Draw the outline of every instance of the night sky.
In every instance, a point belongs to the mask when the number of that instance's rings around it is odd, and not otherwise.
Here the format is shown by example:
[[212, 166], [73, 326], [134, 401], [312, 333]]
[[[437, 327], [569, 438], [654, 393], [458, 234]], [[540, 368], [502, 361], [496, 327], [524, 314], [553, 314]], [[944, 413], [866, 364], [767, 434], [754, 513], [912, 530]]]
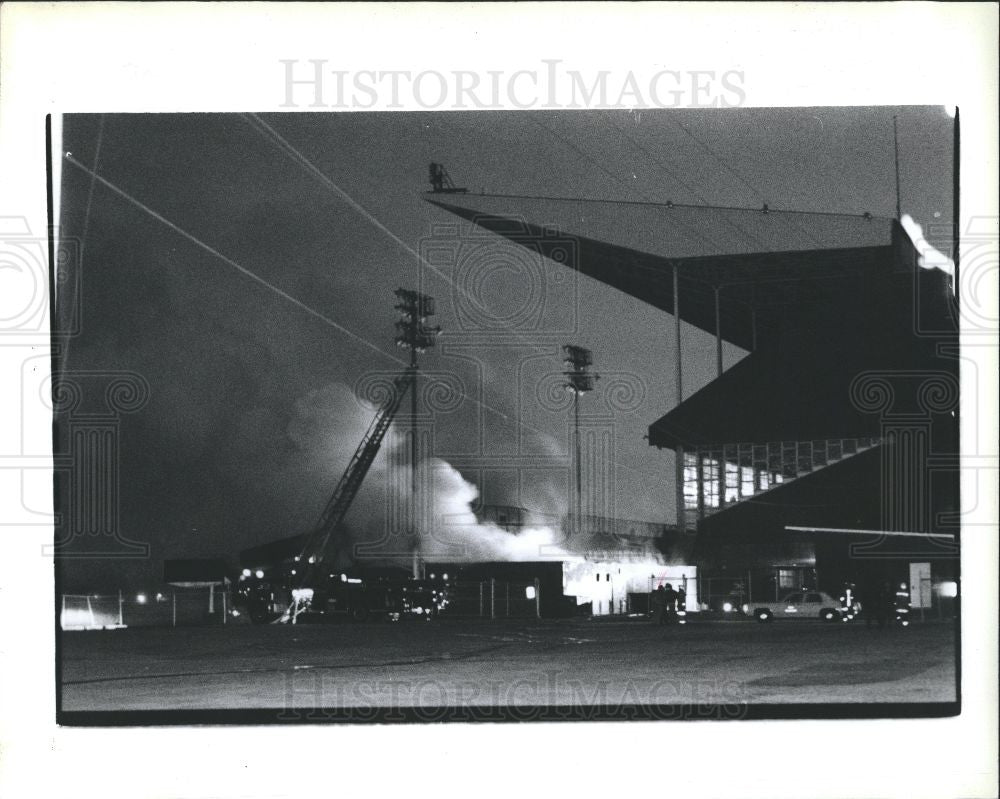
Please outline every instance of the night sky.
[[[234, 556], [245, 547], [305, 531], [314, 523], [374, 412], [357, 401], [352, 387], [367, 373], [397, 371], [405, 353], [393, 346], [394, 288], [416, 287], [421, 266], [414, 255], [435, 225], [456, 225], [456, 218], [424, 201], [428, 161], [444, 162], [457, 184], [496, 193], [666, 201], [895, 216], [892, 115], [899, 117], [902, 210], [925, 227], [951, 225], [952, 119], [940, 109], [886, 108], [635, 112], [301, 114], [260, 116], [329, 181], [302, 165], [246, 115], [72, 115], [64, 118], [62, 150], [187, 233], [335, 323], [326, 322], [250, 278], [65, 161], [62, 173], [61, 236], [82, 240], [81, 331], [65, 347], [65, 370], [139, 372], [151, 387], [147, 405], [121, 420], [120, 521], [125, 536], [152, 544], [149, 561], [85, 560], [66, 564], [65, 591], [140, 586], [158, 578], [163, 558]], [[560, 367], [559, 344], [576, 343], [593, 349], [595, 368], [633, 373], [646, 389], [639, 408], [615, 419], [616, 515], [644, 521], [674, 522], [672, 457], [643, 441], [647, 426], [673, 406], [673, 318], [590, 279], [573, 276], [555, 284], [546, 306], [554, 320], [575, 319], [576, 333], [529, 334], [487, 342], [461, 329], [452, 286], [431, 275], [422, 289], [438, 298], [439, 348], [422, 359], [427, 368], [459, 374], [469, 396], [438, 420], [436, 457], [483, 455], [566, 458], [568, 414], [538, 402], [536, 382]], [[518, 498], [509, 471], [462, 472], [489, 503], [521, 504], [538, 513], [560, 514], [566, 511], [566, 472], [535, 472]], [[712, 379], [715, 364], [713, 337], [685, 326], [685, 395]], [[381, 456], [348, 521], [359, 529], [379, 526], [385, 455]], [[481, 285], [483, 299], [498, 315], [517, 306], [521, 286], [515, 273], [499, 272]], [[746, 353], [727, 346], [727, 366]], [[558, 286], [577, 289], [577, 306]]]

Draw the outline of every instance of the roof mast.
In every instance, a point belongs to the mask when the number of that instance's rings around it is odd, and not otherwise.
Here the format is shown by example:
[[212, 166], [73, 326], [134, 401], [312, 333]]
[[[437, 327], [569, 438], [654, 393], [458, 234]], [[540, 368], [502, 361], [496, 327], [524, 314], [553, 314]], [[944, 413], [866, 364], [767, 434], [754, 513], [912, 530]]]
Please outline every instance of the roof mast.
[[896, 217], [897, 221], [901, 221], [900, 190], [899, 159], [897, 120], [896, 114], [893, 117], [894, 143], [895, 182], [896, 194]]

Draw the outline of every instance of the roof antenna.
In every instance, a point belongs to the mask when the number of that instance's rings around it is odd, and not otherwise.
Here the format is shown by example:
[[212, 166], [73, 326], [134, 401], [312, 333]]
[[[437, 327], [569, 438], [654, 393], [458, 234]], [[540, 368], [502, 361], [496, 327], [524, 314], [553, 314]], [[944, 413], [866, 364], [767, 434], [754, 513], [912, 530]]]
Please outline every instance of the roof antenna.
[[893, 117], [894, 141], [895, 180], [896, 194], [896, 215], [897, 221], [901, 220], [900, 193], [899, 158], [897, 119], [896, 114]]

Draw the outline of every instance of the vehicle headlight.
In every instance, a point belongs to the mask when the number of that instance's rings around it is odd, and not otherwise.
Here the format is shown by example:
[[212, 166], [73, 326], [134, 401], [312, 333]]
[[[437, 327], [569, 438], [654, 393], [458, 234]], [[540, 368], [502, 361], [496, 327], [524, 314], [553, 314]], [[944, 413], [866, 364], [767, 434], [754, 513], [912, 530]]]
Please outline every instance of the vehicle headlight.
[[725, 602], [723, 605], [723, 611], [727, 613], [732, 612], [733, 608], [732, 604], [729, 602]]
[[749, 613], [750, 608], [748, 604], [743, 604], [742, 607], [742, 611], [745, 613]]

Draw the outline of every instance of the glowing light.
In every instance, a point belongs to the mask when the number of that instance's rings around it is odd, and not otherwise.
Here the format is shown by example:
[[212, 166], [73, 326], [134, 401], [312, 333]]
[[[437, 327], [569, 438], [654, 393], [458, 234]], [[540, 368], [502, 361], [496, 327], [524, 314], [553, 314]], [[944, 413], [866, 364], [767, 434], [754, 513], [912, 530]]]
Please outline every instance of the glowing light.
[[307, 559], [310, 564], [314, 564], [316, 561], [316, 560], [315, 556], [311, 556]]
[[925, 269], [939, 269], [949, 275], [954, 276], [955, 272], [955, 265], [952, 259], [929, 243], [925, 237], [921, 225], [914, 220], [910, 215], [904, 214], [899, 222], [911, 240], [918, 254], [918, 265]]
[[527, 599], [532, 600], [536, 598], [536, 592], [534, 586], [527, 586], [525, 590], [525, 594]]
[[957, 583], [953, 581], [945, 581], [940, 584], [939, 589], [939, 596], [946, 598], [953, 598], [957, 597]]
[[723, 605], [723, 611], [727, 613], [732, 612], [733, 608], [732, 604], [729, 602], [725, 602]]
[[234, 617], [236, 617], [240, 616], [240, 612], [236, 609], [232, 609], [230, 614]]
[[446, 581], [449, 579], [449, 575], [446, 573], [445, 572], [442, 576], [442, 579]]
[[164, 600], [164, 595], [161, 593], [157, 593], [156, 596], [156, 602], [160, 602]]
[[297, 571], [294, 569], [293, 568], [290, 572], [290, 574], [294, 576], [295, 575], [297, 574]]
[[748, 604], [742, 604], [742, 609], [744, 613], [749, 613], [750, 608]]
[[314, 594], [314, 590], [310, 588], [300, 588], [291, 590], [293, 600], [304, 601], [312, 601]]
[[262, 579], [264, 576], [264, 572], [261, 570], [256, 570], [255, 575], [258, 579]]
[[251, 575], [251, 570], [246, 568], [242, 570], [242, 576], [245, 577], [250, 577]]
[[136, 596], [136, 600], [138, 604], [145, 604], [147, 601], [147, 597], [144, 593], [140, 593]]

